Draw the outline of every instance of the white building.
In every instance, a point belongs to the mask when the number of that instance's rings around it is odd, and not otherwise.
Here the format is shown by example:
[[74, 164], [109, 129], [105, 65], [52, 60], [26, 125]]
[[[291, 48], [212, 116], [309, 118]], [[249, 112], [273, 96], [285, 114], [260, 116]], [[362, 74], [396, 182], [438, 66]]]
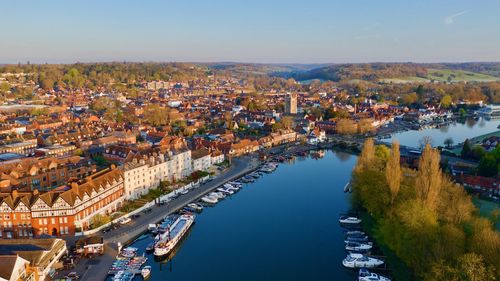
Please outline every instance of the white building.
[[189, 176], [192, 172], [191, 151], [186, 149], [174, 152], [169, 150], [167, 153], [154, 153], [148, 156], [136, 156], [131, 162], [125, 163], [123, 167], [124, 173], [124, 180], [125, 198], [128, 200], [136, 199], [143, 195], [147, 194], [150, 190], [158, 187], [161, 181], [167, 181], [177, 180]]
[[212, 163], [211, 158], [211, 154], [209, 150], [205, 148], [204, 148], [192, 151], [192, 155], [193, 169], [195, 171], [205, 171], [209, 169], [211, 167]]

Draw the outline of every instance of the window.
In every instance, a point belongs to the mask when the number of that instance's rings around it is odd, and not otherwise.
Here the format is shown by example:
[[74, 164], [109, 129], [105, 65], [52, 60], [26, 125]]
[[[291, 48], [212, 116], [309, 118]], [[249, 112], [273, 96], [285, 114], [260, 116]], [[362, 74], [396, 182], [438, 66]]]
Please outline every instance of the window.
[[49, 224], [47, 223], [47, 219], [45, 217], [44, 221], [44, 225], [45, 225]]
[[67, 217], [64, 217], [64, 223], [67, 223]]
[[56, 223], [55, 218], [51, 218], [51, 224], [55, 224]]

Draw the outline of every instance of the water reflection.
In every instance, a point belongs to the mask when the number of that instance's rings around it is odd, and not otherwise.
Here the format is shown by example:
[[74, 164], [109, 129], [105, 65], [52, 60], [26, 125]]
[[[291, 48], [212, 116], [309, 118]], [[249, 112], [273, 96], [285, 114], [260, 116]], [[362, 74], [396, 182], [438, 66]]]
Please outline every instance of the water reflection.
[[338, 159], [342, 161], [342, 162], [346, 162], [346, 161], [350, 160], [352, 155], [348, 153], [341, 151], [332, 151]]

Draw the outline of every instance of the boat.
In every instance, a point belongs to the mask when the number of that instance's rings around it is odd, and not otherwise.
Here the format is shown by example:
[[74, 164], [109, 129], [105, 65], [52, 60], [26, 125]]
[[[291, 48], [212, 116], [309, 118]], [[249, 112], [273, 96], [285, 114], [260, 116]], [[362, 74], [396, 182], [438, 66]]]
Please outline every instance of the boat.
[[148, 279], [150, 277], [151, 271], [151, 266], [146, 266], [141, 270], [141, 274], [143, 278], [144, 279]]
[[346, 243], [345, 249], [349, 251], [364, 252], [369, 250], [372, 249], [372, 243], [370, 242], [358, 242], [353, 241]]
[[369, 242], [369, 241], [368, 237], [347, 237], [345, 241], [345, 243], [353, 242], [364, 243]]
[[167, 232], [167, 235], [164, 237], [155, 245], [154, 254], [157, 257], [161, 257], [165, 256], [173, 250], [177, 243], [178, 243], [194, 222], [195, 216], [191, 214], [182, 215], [172, 224]]
[[369, 271], [365, 268], [361, 268], [358, 275], [358, 281], [390, 281], [392, 280], [388, 278]]
[[356, 253], [351, 253], [347, 255], [347, 256], [342, 262], [343, 266], [350, 268], [373, 268], [381, 265], [384, 263], [382, 260], [367, 256], [362, 254]]
[[226, 197], [223, 193], [219, 192], [213, 192], [209, 193], [209, 196], [216, 197], [214, 198], [220, 199], [224, 199]]
[[361, 231], [355, 230], [351, 231], [347, 231], [346, 233], [346, 236], [352, 237], [356, 237], [365, 236], [365, 233]]
[[234, 192], [238, 191], [242, 186], [241, 184], [229, 184], [227, 183], [223, 185], [223, 188], [227, 190], [232, 190]]
[[361, 219], [355, 218], [357, 217], [347, 216], [341, 216], [339, 220], [340, 223], [343, 224], [357, 224], [361, 223]]
[[218, 198], [208, 195], [203, 197], [202, 196], [201, 200], [206, 203], [211, 204], [216, 204], [218, 202]]
[[195, 203], [190, 203], [186, 206], [194, 210], [199, 213], [200, 212], [203, 210], [203, 206], [199, 204]]
[[230, 195], [234, 194], [234, 191], [229, 189], [221, 188], [217, 188], [217, 191], [221, 192], [225, 194]]
[[152, 252], [154, 249], [155, 244], [156, 243], [153, 242], [149, 243], [146, 247], [146, 252]]
[[129, 247], [122, 249], [122, 251], [120, 252], [120, 256], [126, 258], [132, 258], [136, 256], [138, 249], [139, 248], [130, 247]]

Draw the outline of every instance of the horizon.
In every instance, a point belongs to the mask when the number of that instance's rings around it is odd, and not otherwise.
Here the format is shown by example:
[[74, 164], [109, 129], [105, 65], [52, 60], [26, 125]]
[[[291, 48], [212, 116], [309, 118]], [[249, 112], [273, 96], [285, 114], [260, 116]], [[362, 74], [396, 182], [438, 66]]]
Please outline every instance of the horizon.
[[496, 12], [500, 9], [500, 3], [491, 0], [469, 1], [464, 0], [424, 1], [404, 3], [392, 0], [373, 1], [363, 0], [353, 3], [317, 0], [308, 2], [279, 0], [269, 1], [261, 0], [245, 3], [223, 0], [206, 2], [201, 0], [160, 2], [151, 0], [142, 2], [126, 1], [119, 2], [94, 0], [79, 2], [21, 0], [13, 2], [0, 3], [1, 10], [8, 11], [0, 20], [2, 26], [9, 26], [3, 34], [3, 43], [0, 47], [0, 62], [4, 64], [15, 64], [29, 61], [34, 64], [72, 64], [78, 61], [91, 63], [117, 61], [150, 62], [173, 62], [214, 63], [221, 62], [279, 64], [330, 64], [384, 62], [404, 63], [408, 62], [423, 63], [500, 62], [500, 38], [491, 34], [500, 34], [500, 26]]

